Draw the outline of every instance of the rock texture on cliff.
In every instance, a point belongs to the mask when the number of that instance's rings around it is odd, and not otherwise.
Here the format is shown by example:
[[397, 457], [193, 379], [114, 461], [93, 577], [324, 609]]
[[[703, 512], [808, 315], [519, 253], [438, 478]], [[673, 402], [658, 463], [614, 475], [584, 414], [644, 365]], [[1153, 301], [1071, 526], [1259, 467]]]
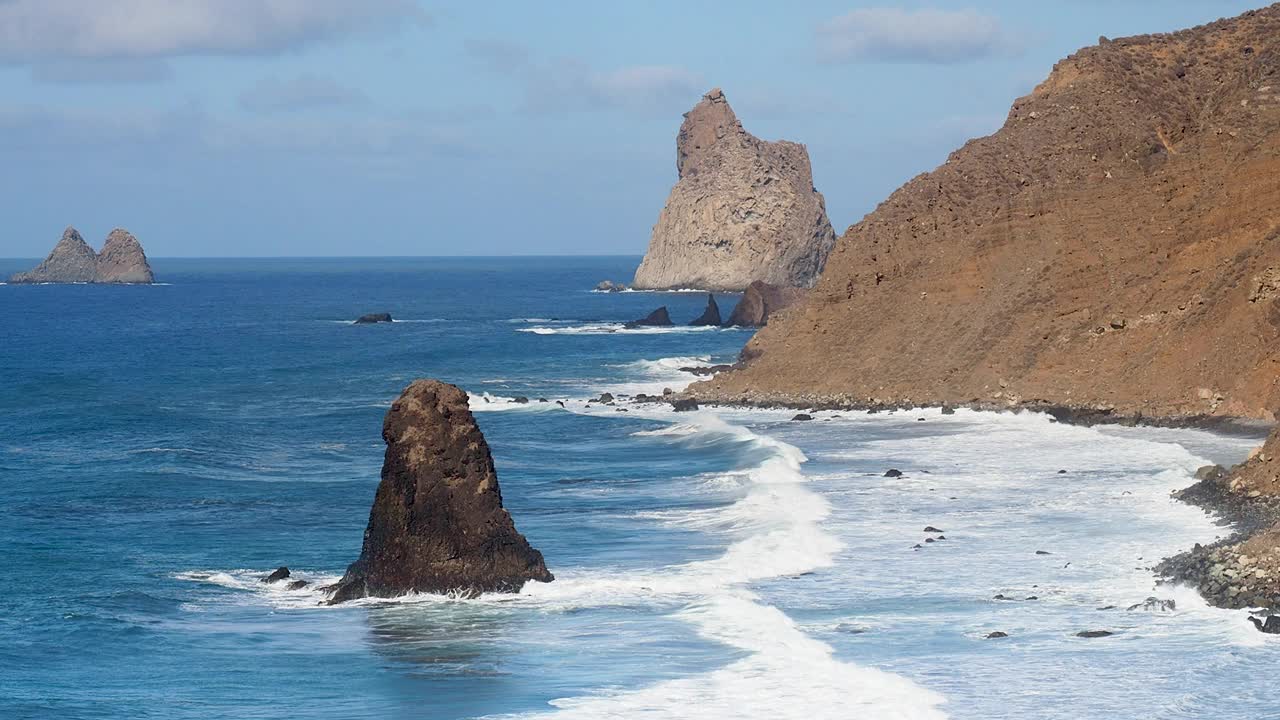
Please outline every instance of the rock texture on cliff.
[[154, 282], [154, 276], [141, 246], [133, 235], [122, 229], [113, 230], [106, 240], [101, 253], [95, 253], [75, 228], [68, 226], [60, 240], [48, 257], [33, 270], [11, 276], [10, 283], [94, 283], [149, 284]]
[[1063, 60], [1031, 94], [1015, 102], [1003, 127], [992, 136], [969, 141], [936, 170], [909, 181], [842, 237], [809, 297], [756, 335], [748, 347], [749, 366], [692, 388], [701, 397], [763, 401], [809, 396], [866, 404], [977, 402], [1027, 406], [1049, 403], [1129, 415], [1164, 416], [1230, 415], [1272, 419], [1280, 400], [1280, 147], [1280, 4], [1187, 31], [1100, 42]]
[[835, 243], [835, 234], [827, 217], [823, 196], [814, 188], [808, 152], [803, 145], [785, 141], [765, 142], [745, 131], [721, 91], [714, 88], [686, 115], [677, 139], [677, 180], [654, 228], [648, 250], [635, 276], [632, 287], [643, 289], [697, 288], [722, 291], [740, 291], [755, 279], [785, 286], [811, 286]]
[[490, 450], [468, 406], [468, 395], [457, 387], [434, 380], [415, 380], [394, 403], [384, 419], [383, 438], [387, 446], [382, 473], [365, 534], [361, 556], [331, 590], [330, 604], [368, 596], [391, 597], [415, 592], [475, 595], [485, 592], [518, 592], [527, 580], [553, 581], [538, 551], [518, 532], [503, 503]]
[[154, 276], [141, 245], [133, 235], [124, 229], [117, 228], [110, 233], [97, 259], [97, 282], [112, 283], [147, 284], [154, 282]]
[[796, 288], [782, 288], [759, 281], [749, 285], [725, 325], [744, 327], [764, 327], [771, 315], [798, 302], [806, 292]]

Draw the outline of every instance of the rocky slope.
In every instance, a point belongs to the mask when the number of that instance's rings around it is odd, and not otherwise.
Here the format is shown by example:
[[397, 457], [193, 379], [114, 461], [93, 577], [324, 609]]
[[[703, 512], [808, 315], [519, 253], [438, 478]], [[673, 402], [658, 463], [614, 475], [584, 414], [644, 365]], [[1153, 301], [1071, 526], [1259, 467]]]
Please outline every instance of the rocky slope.
[[468, 406], [468, 395], [457, 387], [434, 380], [415, 380], [394, 403], [384, 419], [383, 438], [387, 445], [381, 477], [370, 514], [361, 555], [336, 585], [329, 588], [331, 604], [368, 596], [391, 597], [415, 592], [475, 595], [485, 592], [518, 592], [527, 580], [550, 581], [554, 578], [545, 565], [541, 554], [518, 532], [503, 503], [490, 450]]
[[13, 283], [108, 283], [149, 284], [154, 282], [153, 274], [141, 245], [133, 235], [118, 227], [109, 234], [101, 253], [95, 253], [75, 228], [68, 226], [59, 242], [47, 258], [31, 271], [16, 274], [9, 279]]
[[785, 141], [765, 142], [745, 131], [721, 91], [714, 88], [685, 116], [677, 141], [677, 180], [654, 228], [649, 247], [632, 283], [638, 289], [697, 288], [724, 291], [741, 291], [752, 281], [761, 280], [777, 285], [809, 287], [815, 281], [835, 241], [822, 196], [814, 187], [809, 157], [803, 145]]
[[1015, 102], [1003, 127], [994, 135], [968, 142], [936, 170], [911, 180], [841, 238], [820, 280], [803, 302], [779, 314], [748, 344], [748, 366], [692, 388], [694, 395], [721, 400], [772, 401], [829, 399], [844, 404], [956, 403], [1034, 406], [1052, 403], [1106, 414], [1173, 417], [1236, 416], [1274, 420], [1280, 396], [1280, 49], [1280, 6], [1176, 33], [1102, 41], [1059, 62], [1043, 83]]

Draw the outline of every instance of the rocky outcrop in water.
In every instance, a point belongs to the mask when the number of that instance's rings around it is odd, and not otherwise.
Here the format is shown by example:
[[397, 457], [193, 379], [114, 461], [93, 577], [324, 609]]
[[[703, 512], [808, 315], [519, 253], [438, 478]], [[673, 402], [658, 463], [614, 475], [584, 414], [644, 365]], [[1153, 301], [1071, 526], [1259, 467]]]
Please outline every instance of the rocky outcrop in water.
[[370, 313], [359, 317], [353, 322], [356, 324], [366, 324], [387, 323], [394, 322], [390, 313]]
[[835, 243], [835, 234], [827, 217], [823, 196], [814, 188], [809, 157], [805, 146], [787, 141], [765, 142], [745, 131], [721, 91], [714, 88], [686, 115], [677, 139], [677, 180], [654, 228], [647, 253], [635, 275], [632, 287], [642, 289], [695, 288], [724, 291], [740, 291], [753, 281], [760, 280], [783, 286], [811, 286]]
[[1280, 4], [1186, 31], [1111, 40], [1088, 47], [1058, 63], [1047, 79], [1013, 105], [999, 132], [964, 144], [940, 168], [909, 181], [843, 236], [805, 300], [768, 324], [749, 344], [746, 367], [689, 389], [702, 398], [731, 402], [830, 401], [853, 405], [980, 404], [1020, 407], [1064, 406], [1112, 417], [1236, 416], [1274, 420], [1280, 401], [1275, 359], [1280, 356], [1280, 155]]
[[762, 327], [766, 325], [770, 316], [774, 313], [796, 303], [804, 296], [804, 291], [796, 288], [784, 288], [757, 281], [749, 285], [725, 324], [732, 326], [747, 327]]
[[625, 324], [625, 328], [660, 327], [668, 327], [673, 325], [668, 310], [666, 306], [662, 306], [645, 317]]
[[702, 314], [690, 323], [691, 326], [718, 326], [722, 323], [719, 307], [713, 294], [708, 294], [707, 305]]
[[490, 450], [468, 406], [468, 395], [457, 387], [434, 380], [415, 380], [394, 403], [384, 419], [383, 438], [387, 446], [380, 482], [374, 500], [359, 559], [349, 567], [344, 577], [330, 589], [330, 605], [362, 597], [391, 597], [417, 592], [472, 596], [487, 592], [518, 592], [528, 580], [553, 581], [541, 554], [518, 532], [503, 503]]
[[147, 284], [154, 282], [154, 277], [142, 247], [136, 238], [126, 230], [117, 228], [111, 232], [97, 258], [97, 282], [106, 283]]
[[13, 283], [97, 283], [120, 284], [149, 284], [154, 282], [154, 276], [141, 246], [133, 235], [122, 229], [113, 230], [106, 240], [101, 253], [95, 253], [75, 228], [68, 226], [60, 240], [46, 259], [31, 271], [16, 274], [9, 279]]

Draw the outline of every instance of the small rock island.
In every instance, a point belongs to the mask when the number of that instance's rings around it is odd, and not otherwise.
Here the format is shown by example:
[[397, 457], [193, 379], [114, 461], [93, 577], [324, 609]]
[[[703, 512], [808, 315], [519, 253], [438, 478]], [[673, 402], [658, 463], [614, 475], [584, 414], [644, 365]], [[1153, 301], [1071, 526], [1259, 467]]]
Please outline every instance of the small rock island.
[[17, 284], [68, 283], [140, 284], [154, 284], [154, 275], [139, 241], [125, 229], [117, 228], [109, 234], [100, 253], [95, 253], [74, 227], [67, 227], [60, 240], [45, 260], [30, 271], [13, 275], [8, 282]]
[[329, 587], [329, 605], [365, 597], [393, 597], [416, 592], [474, 596], [487, 592], [517, 593], [529, 579], [547, 583], [554, 579], [540, 554], [518, 531], [503, 504], [490, 449], [468, 406], [468, 395], [458, 387], [435, 380], [416, 380], [393, 403], [384, 420], [383, 436], [387, 449], [360, 556], [337, 584]]

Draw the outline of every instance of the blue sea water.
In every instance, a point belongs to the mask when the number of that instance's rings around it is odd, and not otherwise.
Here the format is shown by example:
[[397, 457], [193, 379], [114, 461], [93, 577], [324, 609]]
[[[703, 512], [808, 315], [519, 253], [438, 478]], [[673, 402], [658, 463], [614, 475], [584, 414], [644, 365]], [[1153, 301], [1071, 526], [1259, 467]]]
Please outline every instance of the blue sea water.
[[[1068, 428], [1036, 415], [818, 412], [813, 422], [790, 422], [790, 411], [711, 410], [677, 414], [655, 406], [587, 404], [598, 393], [654, 393], [695, 380], [680, 367], [732, 361], [750, 333], [722, 329], [621, 330], [621, 324], [666, 303], [678, 322], [698, 316], [706, 299], [699, 293], [591, 293], [596, 281], [629, 278], [637, 258], [156, 260], [157, 287], [0, 285], [0, 541], [8, 579], [0, 599], [0, 718], [572, 717], [591, 718], [1123, 718], [1280, 717], [1264, 673], [1280, 655], [1238, 612], [1211, 609], [1186, 589], [1157, 586], [1149, 568], [1161, 557], [1228, 532], [1198, 510], [1169, 499], [1204, 462], [1237, 462], [1257, 441], [1188, 431]], [[315, 585], [338, 576], [357, 555], [382, 459], [381, 419], [392, 399], [416, 377], [436, 377], [465, 387], [495, 455], [506, 506], [558, 578], [519, 594], [466, 600], [426, 597], [321, 608], [318, 594], [258, 580], [282, 563]], [[389, 310], [398, 323], [355, 327], [352, 317]], [[1174, 611], [1126, 609], [1150, 596], [1177, 600]], [[1096, 641], [1074, 637], [1093, 628], [1117, 633]], [[32, 263], [0, 260], [0, 276]]]

